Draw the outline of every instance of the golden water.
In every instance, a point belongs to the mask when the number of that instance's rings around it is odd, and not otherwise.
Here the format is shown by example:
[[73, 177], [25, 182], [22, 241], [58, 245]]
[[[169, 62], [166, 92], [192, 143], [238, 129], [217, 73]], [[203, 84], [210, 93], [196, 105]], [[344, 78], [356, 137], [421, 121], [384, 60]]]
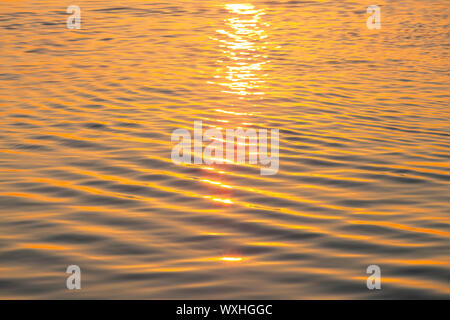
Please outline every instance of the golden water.
[[[450, 297], [449, 136], [449, 1], [381, 1], [381, 30], [369, 30], [366, 25], [368, 1], [202, 1], [9, 1], [0, 2], [0, 298], [270, 298], [383, 298]], [[192, 130], [195, 119], [207, 126], [222, 128], [263, 128], [280, 130], [280, 169], [277, 175], [261, 176], [257, 165], [174, 165], [171, 160], [171, 133], [178, 128]], [[373, 263], [382, 267], [382, 290], [367, 290], [365, 269]], [[66, 267], [75, 263], [82, 269], [82, 290], [66, 290]], [[82, 30], [66, 29], [67, 7], [73, 3], [81, 7]]]

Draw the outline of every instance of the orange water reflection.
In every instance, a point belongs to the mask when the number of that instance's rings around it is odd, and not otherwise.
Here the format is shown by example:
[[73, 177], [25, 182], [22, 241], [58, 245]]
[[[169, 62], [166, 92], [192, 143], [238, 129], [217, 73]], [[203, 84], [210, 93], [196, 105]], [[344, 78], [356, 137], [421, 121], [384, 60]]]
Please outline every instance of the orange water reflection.
[[[382, 0], [382, 30], [366, 30], [365, 0], [347, 2], [251, 0], [251, 4], [215, 0], [152, 1], [78, 0], [82, 13], [82, 30], [66, 30], [64, 4], [57, 0], [4, 1], [0, 14], [2, 41], [0, 83], [0, 284], [0, 298], [73, 298], [64, 285], [66, 264], [78, 264], [90, 279], [78, 297], [113, 298], [293, 298], [448, 297], [450, 220], [448, 214], [449, 162], [448, 58], [446, 48], [448, 41], [448, 2], [409, 0], [407, 7]], [[203, 120], [204, 129], [280, 128], [280, 172], [274, 176], [260, 176], [258, 167], [224, 160], [225, 164], [175, 166], [170, 159], [170, 133], [177, 128], [191, 129], [194, 120]], [[380, 264], [387, 286], [375, 296], [365, 286], [367, 264]]]
[[263, 52], [267, 44], [264, 40], [268, 37], [264, 29], [269, 24], [262, 22], [262, 16], [265, 14], [264, 9], [257, 9], [251, 4], [226, 4], [225, 7], [232, 15], [224, 20], [225, 28], [216, 30], [218, 37], [213, 39], [219, 42], [219, 46], [224, 54], [224, 59], [216, 61], [222, 66], [218, 68], [215, 83], [223, 87], [222, 92], [234, 94], [242, 96], [251, 95], [264, 95], [263, 85], [264, 83], [262, 71], [264, 65], [268, 63], [267, 57]]

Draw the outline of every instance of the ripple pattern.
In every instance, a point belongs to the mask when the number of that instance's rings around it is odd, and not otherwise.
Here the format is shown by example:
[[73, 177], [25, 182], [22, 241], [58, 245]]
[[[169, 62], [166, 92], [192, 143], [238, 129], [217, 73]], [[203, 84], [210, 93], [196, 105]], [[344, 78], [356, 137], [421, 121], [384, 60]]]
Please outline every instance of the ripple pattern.
[[[81, 30], [67, 30], [65, 4], [54, 0], [1, 2], [0, 6], [1, 51], [0, 74], [0, 298], [65, 299], [89, 298], [132, 299], [387, 299], [450, 298], [450, 228], [449, 33], [447, 1], [378, 1], [382, 11], [382, 30], [366, 29], [368, 1], [278, 1], [256, 0], [243, 3], [228, 1], [130, 1], [78, 0], [83, 20]], [[223, 130], [236, 127], [276, 129], [280, 131], [280, 169], [277, 175], [262, 176], [256, 164], [176, 165], [171, 160], [171, 133], [178, 128], [192, 130], [196, 120], [209, 127]], [[67, 265], [79, 265], [82, 271], [82, 290], [75, 292], [65, 289]], [[366, 268], [373, 263], [382, 269], [382, 290], [368, 291]]]

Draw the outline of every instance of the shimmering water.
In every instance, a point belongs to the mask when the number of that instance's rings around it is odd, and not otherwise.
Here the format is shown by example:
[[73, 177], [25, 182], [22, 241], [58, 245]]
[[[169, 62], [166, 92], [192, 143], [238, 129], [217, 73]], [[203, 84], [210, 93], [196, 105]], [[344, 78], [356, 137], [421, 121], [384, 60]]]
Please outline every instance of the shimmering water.
[[[232, 1], [90, 1], [1, 1], [0, 11], [0, 298], [187, 298], [191, 299], [240, 298], [296, 299], [311, 298], [450, 298], [450, 199], [449, 64], [449, 1], [377, 1], [381, 9], [381, 30], [369, 30], [366, 25], [368, 1], [250, 1], [246, 4]], [[256, 165], [174, 165], [171, 160], [171, 133], [178, 128], [192, 129], [194, 120], [222, 129], [242, 127], [280, 129], [280, 169], [277, 175], [261, 176]], [[82, 269], [82, 290], [66, 290], [66, 267], [75, 263]], [[368, 291], [366, 268], [373, 263], [382, 267], [382, 290]], [[74, 4], [81, 6], [82, 30], [66, 29], [67, 6]]]

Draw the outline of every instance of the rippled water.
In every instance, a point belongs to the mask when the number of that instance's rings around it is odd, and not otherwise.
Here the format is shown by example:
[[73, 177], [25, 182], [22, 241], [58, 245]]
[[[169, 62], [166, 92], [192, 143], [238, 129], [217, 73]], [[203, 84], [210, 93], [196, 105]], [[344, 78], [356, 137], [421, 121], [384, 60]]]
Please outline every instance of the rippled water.
[[[297, 299], [310, 298], [450, 298], [449, 121], [449, 1], [381, 1], [381, 30], [369, 30], [366, 25], [368, 1], [251, 1], [247, 4], [229, 1], [3, 1], [0, 5], [0, 217], [0, 298], [188, 298], [192, 299], [239, 298]], [[277, 175], [261, 176], [257, 165], [173, 165], [171, 134], [177, 128], [192, 130], [195, 119], [210, 127], [229, 128], [243, 127], [280, 129], [280, 168]], [[75, 263], [82, 269], [82, 290], [66, 290], [66, 267]], [[82, 30], [66, 29], [66, 7], [72, 4], [81, 6]], [[368, 290], [366, 268], [373, 263], [381, 267], [382, 290]]]

